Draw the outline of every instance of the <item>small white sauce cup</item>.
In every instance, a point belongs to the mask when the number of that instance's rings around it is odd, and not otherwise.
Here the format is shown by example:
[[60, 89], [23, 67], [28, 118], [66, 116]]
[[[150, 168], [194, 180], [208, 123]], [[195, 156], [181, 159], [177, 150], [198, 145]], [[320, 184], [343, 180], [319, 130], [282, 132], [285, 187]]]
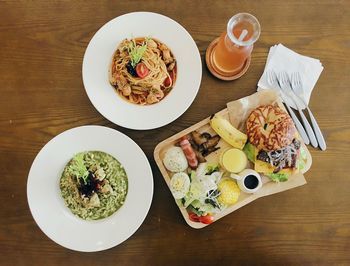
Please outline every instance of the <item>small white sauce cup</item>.
[[[237, 180], [237, 183], [239, 187], [241, 190], [242, 191], [246, 193], [254, 193], [258, 191], [262, 186], [262, 180], [260, 174], [255, 171], [251, 169], [246, 169], [241, 172], [237, 174], [232, 173], [231, 172], [230, 177]], [[246, 182], [245, 183], [246, 179], [249, 176], [253, 176], [255, 177], [257, 181], [257, 185], [253, 188], [251, 188], [247, 187]]]

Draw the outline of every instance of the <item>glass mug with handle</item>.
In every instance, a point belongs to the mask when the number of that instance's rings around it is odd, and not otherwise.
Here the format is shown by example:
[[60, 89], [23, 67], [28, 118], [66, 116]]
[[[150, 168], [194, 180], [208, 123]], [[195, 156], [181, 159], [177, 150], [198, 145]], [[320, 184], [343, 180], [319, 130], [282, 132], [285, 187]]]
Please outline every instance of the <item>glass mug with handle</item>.
[[233, 16], [229, 21], [227, 25], [227, 30], [221, 34], [217, 46], [213, 48], [213, 68], [219, 73], [228, 73], [237, 74], [243, 69], [245, 64], [253, 49], [253, 45], [259, 38], [261, 29], [258, 20], [253, 15], [246, 13], [240, 13]]

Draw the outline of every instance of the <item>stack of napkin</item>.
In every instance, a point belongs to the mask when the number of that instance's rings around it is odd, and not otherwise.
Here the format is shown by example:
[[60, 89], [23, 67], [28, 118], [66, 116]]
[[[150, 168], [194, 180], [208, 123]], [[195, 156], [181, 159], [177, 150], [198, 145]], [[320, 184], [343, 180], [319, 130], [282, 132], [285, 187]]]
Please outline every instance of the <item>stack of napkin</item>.
[[[321, 62], [317, 59], [301, 55], [289, 49], [281, 44], [279, 44], [271, 47], [268, 54], [267, 61], [264, 72], [258, 83], [258, 91], [262, 89], [269, 89], [270, 87], [267, 81], [266, 72], [268, 70], [273, 70], [277, 73], [284, 71], [286, 71], [290, 77], [293, 72], [299, 72], [302, 80], [303, 87], [305, 100], [308, 105], [312, 91], [323, 69]], [[295, 109], [294, 103], [289, 104]]]

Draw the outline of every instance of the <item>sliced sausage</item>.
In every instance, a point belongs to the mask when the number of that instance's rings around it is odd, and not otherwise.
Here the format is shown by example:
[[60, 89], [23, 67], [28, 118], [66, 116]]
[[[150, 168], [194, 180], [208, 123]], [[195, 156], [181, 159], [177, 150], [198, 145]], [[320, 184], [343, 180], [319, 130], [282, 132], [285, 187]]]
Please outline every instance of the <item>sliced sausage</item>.
[[180, 142], [180, 145], [185, 155], [188, 162], [189, 166], [193, 169], [197, 168], [198, 164], [198, 161], [195, 153], [190, 143], [187, 138], [182, 138]]

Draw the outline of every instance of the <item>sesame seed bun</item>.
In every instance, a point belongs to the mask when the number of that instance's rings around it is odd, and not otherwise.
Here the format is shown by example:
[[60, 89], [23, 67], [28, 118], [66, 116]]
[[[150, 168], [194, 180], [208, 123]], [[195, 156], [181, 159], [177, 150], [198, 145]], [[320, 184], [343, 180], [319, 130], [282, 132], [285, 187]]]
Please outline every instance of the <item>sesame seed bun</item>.
[[277, 105], [264, 105], [266, 106], [261, 106], [253, 110], [249, 116], [246, 123], [247, 134], [249, 142], [260, 150], [264, 150], [269, 151], [280, 149], [287, 146], [291, 144], [296, 134], [296, 130], [293, 122], [289, 115]]

